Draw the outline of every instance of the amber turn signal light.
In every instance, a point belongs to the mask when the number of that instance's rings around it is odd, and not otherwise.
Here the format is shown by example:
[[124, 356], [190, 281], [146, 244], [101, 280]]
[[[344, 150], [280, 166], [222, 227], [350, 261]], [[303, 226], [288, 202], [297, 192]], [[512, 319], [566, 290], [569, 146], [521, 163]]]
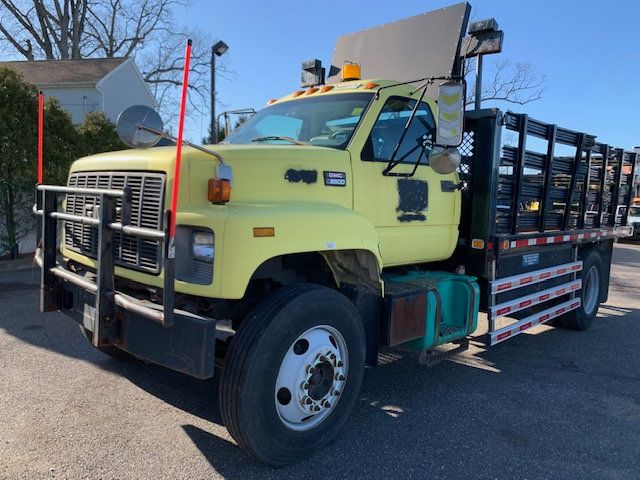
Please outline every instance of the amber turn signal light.
[[231, 188], [230, 181], [226, 179], [217, 179], [213, 178], [208, 180], [208, 188], [207, 193], [209, 201], [216, 204], [222, 204], [228, 202], [230, 199]]

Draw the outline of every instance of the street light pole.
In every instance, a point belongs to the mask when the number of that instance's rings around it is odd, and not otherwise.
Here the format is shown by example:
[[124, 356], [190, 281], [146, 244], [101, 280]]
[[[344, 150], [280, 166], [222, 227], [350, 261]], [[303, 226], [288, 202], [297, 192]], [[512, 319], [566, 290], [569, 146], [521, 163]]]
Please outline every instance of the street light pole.
[[211, 110], [210, 133], [210, 139], [212, 144], [217, 144], [217, 129], [215, 111], [215, 62], [216, 56], [215, 52], [214, 47], [212, 47], [211, 54], [211, 81], [210, 94]]
[[210, 135], [212, 144], [216, 144], [218, 141], [217, 123], [215, 113], [216, 90], [215, 87], [215, 78], [216, 58], [224, 54], [229, 48], [227, 44], [223, 41], [219, 41], [212, 46], [211, 53], [211, 99], [210, 97], [211, 105], [211, 114], [210, 127], [211, 131]]

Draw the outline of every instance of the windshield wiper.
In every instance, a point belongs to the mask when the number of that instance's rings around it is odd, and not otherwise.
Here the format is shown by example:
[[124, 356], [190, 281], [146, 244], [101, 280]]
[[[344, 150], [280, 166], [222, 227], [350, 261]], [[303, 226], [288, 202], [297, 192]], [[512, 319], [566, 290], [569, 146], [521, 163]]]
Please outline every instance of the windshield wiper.
[[270, 136], [266, 136], [258, 137], [251, 139], [251, 142], [261, 142], [274, 140], [278, 140], [287, 141], [293, 144], [300, 145], [308, 145], [308, 144], [287, 136], [282, 136], [272, 135]]

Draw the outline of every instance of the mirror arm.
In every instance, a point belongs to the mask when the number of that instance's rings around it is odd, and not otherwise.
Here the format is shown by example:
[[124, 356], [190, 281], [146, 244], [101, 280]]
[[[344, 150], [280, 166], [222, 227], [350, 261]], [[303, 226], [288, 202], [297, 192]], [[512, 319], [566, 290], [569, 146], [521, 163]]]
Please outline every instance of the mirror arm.
[[[395, 160], [396, 156], [399, 150], [400, 146], [404, 140], [414, 118], [418, 108], [424, 97], [429, 86], [434, 81], [429, 80], [421, 87], [422, 91], [419, 100], [415, 104], [412, 110], [411, 114], [397, 143], [396, 144], [388, 165], [383, 172], [383, 175], [388, 176], [391, 170], [401, 162]], [[414, 170], [414, 174], [417, 167], [417, 163]]]
[[[213, 151], [185, 140], [183, 140], [183, 144], [185, 144], [195, 149], [200, 151], [211, 155], [215, 157], [219, 160], [221, 164], [224, 164], [223, 157], [219, 154]], [[172, 141], [177, 143], [177, 138], [171, 135], [166, 133], [141, 124], [136, 127], [141, 130], [145, 130], [155, 134], [159, 135]]]

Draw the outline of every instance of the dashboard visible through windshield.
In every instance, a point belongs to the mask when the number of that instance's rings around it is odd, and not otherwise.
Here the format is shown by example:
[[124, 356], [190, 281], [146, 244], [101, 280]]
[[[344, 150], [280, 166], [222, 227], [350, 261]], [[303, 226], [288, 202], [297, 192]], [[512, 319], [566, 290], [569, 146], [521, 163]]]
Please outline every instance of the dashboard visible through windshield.
[[279, 144], [303, 144], [345, 149], [373, 95], [368, 93], [351, 93], [324, 95], [276, 103], [261, 110], [225, 139], [223, 143], [238, 144], [254, 144], [258, 143]]

